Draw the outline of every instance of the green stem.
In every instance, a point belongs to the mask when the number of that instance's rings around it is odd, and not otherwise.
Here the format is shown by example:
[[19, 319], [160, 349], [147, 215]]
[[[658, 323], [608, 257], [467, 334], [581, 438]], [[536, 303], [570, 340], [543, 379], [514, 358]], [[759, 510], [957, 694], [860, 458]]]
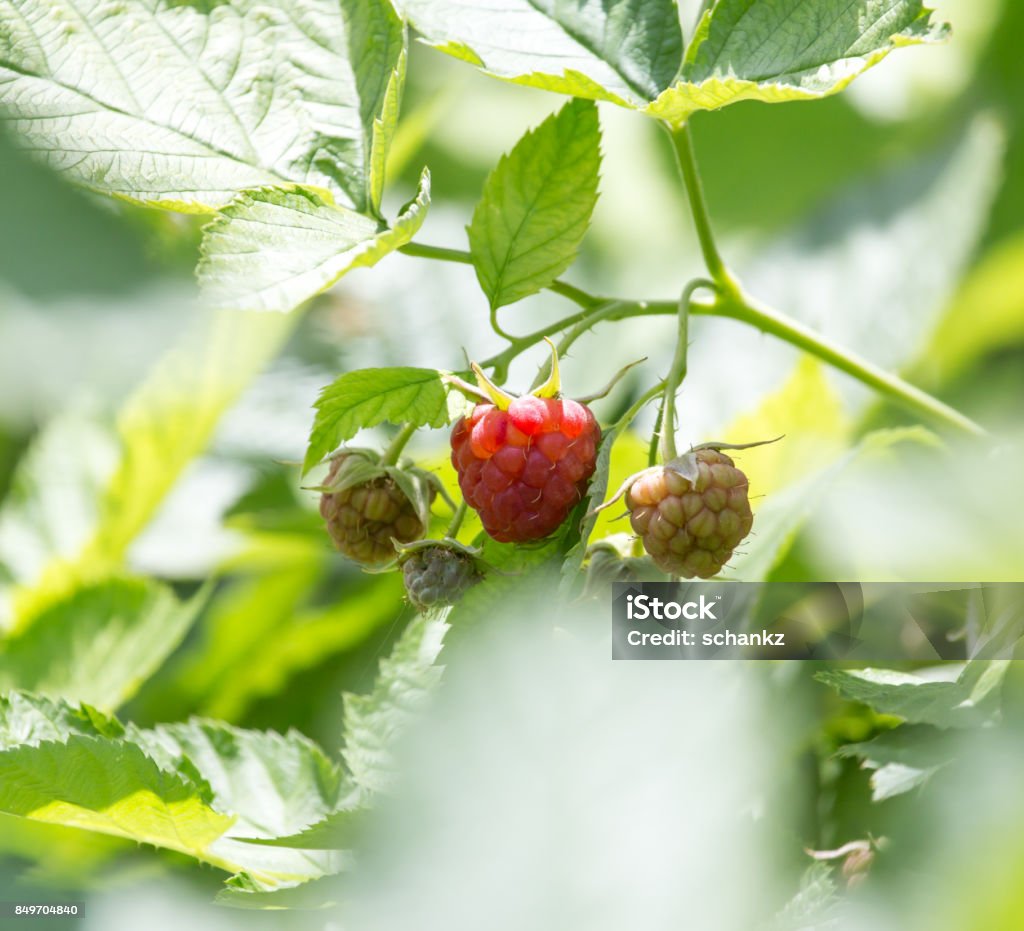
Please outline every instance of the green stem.
[[987, 431], [977, 423], [931, 395], [847, 349], [833, 343], [797, 321], [746, 295], [737, 298], [729, 296], [722, 299], [718, 304], [719, 315], [742, 321], [804, 350], [841, 371], [845, 372], [882, 395], [932, 421], [947, 425], [977, 437], [987, 436]]
[[714, 283], [705, 279], [694, 279], [685, 286], [678, 303], [678, 331], [675, 352], [670, 371], [665, 381], [664, 397], [661, 422], [661, 449], [665, 462], [674, 460], [678, 456], [675, 439], [677, 427], [676, 410], [677, 394], [687, 372], [688, 337], [688, 327], [690, 307], [695, 291], [702, 288], [715, 289]]
[[381, 465], [396, 465], [405, 446], [417, 429], [415, 424], [410, 423], [402, 427], [382, 455], [380, 461]]
[[735, 283], [718, 250], [712, 229], [704, 191], [698, 170], [688, 122], [677, 128], [666, 127], [672, 141], [677, 163], [688, 197], [695, 226], [707, 270], [724, 291], [734, 291]]
[[[909, 410], [932, 421], [977, 436], [987, 435], [985, 429], [954, 409], [895, 375], [887, 372], [849, 350], [835, 344], [779, 311], [769, 308], [742, 293], [730, 275], [725, 295], [715, 302], [692, 302], [689, 314], [730, 318], [744, 322], [794, 345], [853, 377]], [[595, 323], [647, 316], [678, 314], [678, 304], [672, 301], [612, 301], [591, 295], [570, 286], [564, 288], [577, 295], [573, 298], [583, 309], [523, 337], [518, 337], [504, 350], [480, 364], [495, 371], [495, 380], [503, 382], [511, 362], [522, 353], [547, 337], [584, 323], [593, 317]], [[472, 263], [469, 254], [458, 250], [409, 244], [400, 250], [408, 254], [463, 263]]]
[[467, 510], [467, 504], [463, 499], [456, 509], [450, 522], [445, 535], [450, 538], [455, 539], [460, 529]]
[[[407, 243], [398, 250], [407, 255], [463, 264], [472, 265], [473, 261], [471, 253], [453, 248], [441, 247], [417, 243]], [[568, 299], [584, 307], [592, 307], [604, 302], [600, 299], [566, 282], [555, 280], [547, 289]]]

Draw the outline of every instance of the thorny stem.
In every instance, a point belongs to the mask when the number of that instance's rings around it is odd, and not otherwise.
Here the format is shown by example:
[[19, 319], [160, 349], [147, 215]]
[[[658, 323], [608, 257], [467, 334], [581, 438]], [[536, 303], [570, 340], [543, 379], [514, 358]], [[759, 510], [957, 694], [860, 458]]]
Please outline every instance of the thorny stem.
[[706, 279], [694, 279], [686, 285], [680, 297], [678, 305], [678, 332], [673, 362], [665, 383], [661, 422], [661, 451], [666, 463], [678, 457], [675, 438], [677, 428], [676, 411], [677, 394], [687, 372], [688, 330], [689, 313], [693, 294], [698, 289], [705, 288], [715, 291], [716, 287], [714, 283]]
[[[977, 437], [987, 435], [984, 428], [946, 404], [849, 350], [834, 343], [800, 323], [746, 295], [729, 276], [727, 291], [712, 302], [695, 301], [690, 304], [690, 315], [718, 316], [738, 320], [798, 347], [877, 391], [882, 395], [930, 421], [960, 430]], [[553, 285], [549, 290], [562, 294], [581, 306], [581, 310], [524, 336], [515, 338], [506, 349], [482, 362], [482, 366], [493, 370], [496, 382], [504, 381], [511, 362], [522, 353], [548, 337], [580, 325], [586, 327], [592, 322], [607, 322], [636, 317], [677, 314], [679, 305], [673, 301], [619, 301], [600, 298], [569, 285], [557, 288]], [[414, 255], [466, 264], [472, 262], [469, 252], [408, 243], [401, 251]]]
[[402, 428], [394, 438], [382, 455], [380, 462], [383, 465], [396, 465], [404, 448], [409, 440], [417, 430], [417, 426], [413, 423], [409, 423]]

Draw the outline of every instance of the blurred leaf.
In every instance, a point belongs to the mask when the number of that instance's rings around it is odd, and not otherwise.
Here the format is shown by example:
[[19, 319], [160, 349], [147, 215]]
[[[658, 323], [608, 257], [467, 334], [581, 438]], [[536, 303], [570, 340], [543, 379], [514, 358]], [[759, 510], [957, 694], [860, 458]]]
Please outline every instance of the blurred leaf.
[[[300, 607], [286, 613], [278, 613], [259, 596], [267, 586], [256, 586], [247, 602], [249, 608], [219, 617], [218, 642], [223, 642], [225, 635], [234, 634], [234, 640], [223, 654], [212, 641], [196, 663], [210, 686], [199, 704], [203, 713], [230, 719], [238, 718], [258, 699], [269, 699], [287, 690], [290, 684], [301, 682], [301, 675], [338, 655], [360, 646], [376, 631], [395, 620], [402, 608], [403, 587], [399, 574], [389, 574], [375, 579], [358, 590], [344, 588], [336, 602], [320, 607]], [[299, 593], [308, 598], [310, 585]]]
[[38, 450], [25, 459], [15, 480], [15, 490], [0, 512], [0, 552], [14, 584], [0, 592], [0, 622], [16, 628], [28, 624], [38, 612], [81, 584], [118, 572], [130, 543], [148, 523], [188, 463], [205, 448], [222, 414], [282, 343], [294, 324], [294, 317], [236, 312], [213, 313], [197, 330], [188, 332], [127, 401], [118, 415], [116, 438], [93, 424], [78, 429], [82, 445], [67, 446], [68, 437], [58, 421], [37, 443]]
[[[956, 680], [925, 679], [921, 675], [883, 669], [825, 670], [816, 674], [818, 680], [836, 689], [844, 699], [864, 703], [879, 713], [895, 715], [912, 724], [931, 724], [941, 728], [974, 726], [989, 720], [998, 707], [999, 689], [1009, 661], [975, 661], [965, 664]], [[951, 667], [942, 667], [935, 672], [947, 675]]]
[[778, 490], [827, 465], [847, 448], [851, 430], [841, 402], [825, 372], [823, 365], [811, 356], [803, 355], [787, 381], [774, 393], [763, 399], [756, 410], [735, 420], [719, 439], [725, 443], [742, 444], [783, 437], [779, 441], [737, 452], [734, 456], [741, 464], [755, 493], [755, 509], [761, 496], [774, 494]]
[[[0, 229], [0, 278], [28, 297], [45, 300], [93, 294], [123, 293], [141, 285], [154, 271], [153, 264], [145, 254], [136, 232], [112, 213], [19, 150], [4, 131], [0, 130], [0, 199], [5, 207]], [[61, 238], [60, 262], [54, 262], [54, 237]]]
[[380, 662], [380, 672], [371, 692], [366, 695], [347, 694], [345, 698], [343, 724], [343, 757], [355, 784], [364, 792], [386, 792], [392, 788], [396, 777], [395, 764], [392, 754], [395, 741], [408, 725], [411, 718], [418, 713], [441, 676], [441, 667], [435, 665], [448, 624], [441, 615], [417, 614], [410, 622], [388, 657]]
[[0, 688], [29, 690], [48, 696], [87, 703], [104, 711], [112, 711], [127, 700], [181, 642], [194, 621], [203, 601], [202, 595], [182, 604], [167, 587], [151, 581], [124, 578], [111, 580], [78, 589], [70, 597], [43, 610], [28, 629], [0, 643]]
[[314, 910], [325, 909], [337, 905], [339, 889], [337, 881], [329, 877], [311, 880], [291, 887], [287, 886], [270, 891], [262, 891], [259, 884], [244, 873], [234, 877], [218, 893], [215, 899], [217, 905], [242, 909], [275, 910]]
[[490, 74], [517, 83], [584, 98], [610, 100], [626, 106], [639, 106], [653, 98], [676, 77], [682, 55], [682, 41], [676, 4], [670, 0], [626, 0], [613, 4], [596, 4], [588, 0], [539, 4], [525, 0], [499, 0], [484, 7], [470, 0], [400, 0], [407, 16], [429, 44], [448, 54], [478, 66]]
[[934, 435], [923, 427], [876, 431], [868, 435], [853, 449], [837, 461], [772, 495], [758, 508], [752, 535], [741, 544], [741, 549], [729, 562], [729, 577], [744, 581], [764, 581], [787, 553], [804, 525], [833, 485], [847, 469], [859, 461], [872, 458], [899, 444], [934, 446], [939, 442]]
[[294, 182], [327, 188], [358, 210], [372, 209], [369, 177], [373, 160], [374, 122], [387, 106], [388, 87], [405, 45], [403, 26], [387, 0], [286, 0], [272, 8], [253, 0], [233, 0], [207, 7], [132, 0], [113, 6], [94, 0], [83, 3], [3, 0], [7, 29], [0, 39], [5, 117], [27, 145], [78, 182], [106, 193], [174, 209], [201, 211], [227, 202], [235, 190]]
[[210, 306], [236, 309], [288, 312], [333, 285], [352, 268], [372, 266], [391, 252], [410, 241], [424, 221], [430, 197], [429, 171], [424, 170], [418, 194], [389, 229], [374, 219], [335, 204], [330, 196], [309, 187], [265, 188], [243, 192], [226, 205], [204, 231], [202, 257], [196, 272]]
[[680, 127], [696, 109], [714, 109], [742, 100], [773, 102], [816, 99], [841, 91], [857, 76], [883, 59], [895, 48], [919, 43], [940, 41], [948, 35], [948, 26], [935, 25], [919, 0], [819, 0], [796, 4], [782, 0], [720, 0], [705, 13], [687, 49], [681, 81], [661, 94], [646, 112]]
[[767, 927], [766, 931], [811, 931], [831, 927], [830, 914], [838, 900], [836, 884], [832, 877], [833, 868], [828, 864], [823, 862], [815, 862], [806, 870], [801, 878], [799, 890]]
[[[844, 192], [806, 222], [760, 254], [743, 269], [745, 281], [753, 291], [820, 332], [887, 368], [898, 369], [917, 355], [928, 340], [979, 239], [995, 194], [1003, 147], [1003, 133], [990, 121], [981, 117], [962, 131], [954, 144]], [[927, 260], [906, 262], [906, 255], [927, 256]], [[936, 238], [936, 228], [947, 232]]]
[[265, 889], [335, 872], [341, 864], [331, 853], [264, 847], [246, 843], [246, 839], [288, 836], [322, 820], [338, 804], [342, 781], [337, 768], [315, 744], [294, 731], [285, 736], [272, 732], [246, 731], [218, 722], [195, 719], [187, 723], [162, 725], [150, 731], [131, 730], [131, 734], [163, 768], [184, 768], [209, 787], [211, 806], [235, 817], [229, 831], [210, 845], [210, 853], [236, 871], [245, 871]]
[[525, 135], [490, 173], [468, 229], [471, 254], [480, 284], [493, 310], [538, 292], [552, 283], [575, 259], [596, 203], [600, 160], [600, 130], [596, 106], [590, 101], [574, 100]]
[[308, 471], [343, 442], [351, 438], [361, 429], [377, 425], [385, 421], [397, 424], [413, 423], [419, 426], [440, 427], [461, 415], [467, 403], [459, 393], [449, 389], [443, 380], [444, 372], [431, 369], [394, 367], [351, 371], [341, 376], [322, 391], [315, 405], [317, 411], [303, 468]]
[[1019, 235], [1004, 242], [985, 256], [960, 287], [945, 317], [914, 368], [932, 382], [947, 382], [958, 376], [987, 353], [997, 351], [1024, 341], [1024, 235]]
[[926, 725], [904, 725], [885, 732], [869, 741], [844, 745], [838, 748], [837, 756], [862, 758], [864, 768], [875, 770], [871, 776], [872, 798], [877, 802], [907, 792], [927, 782], [934, 773], [954, 760], [957, 754], [946, 733]]

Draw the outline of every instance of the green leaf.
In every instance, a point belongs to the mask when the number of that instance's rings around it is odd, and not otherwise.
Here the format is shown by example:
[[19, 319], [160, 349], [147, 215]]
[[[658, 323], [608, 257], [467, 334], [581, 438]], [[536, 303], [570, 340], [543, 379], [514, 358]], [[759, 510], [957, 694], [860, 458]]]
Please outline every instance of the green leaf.
[[836, 689], [843, 698], [866, 704], [879, 713], [895, 715], [912, 724], [930, 724], [941, 728], [972, 726], [989, 720], [998, 707], [999, 688], [1009, 661], [974, 661], [966, 664], [954, 680], [937, 678], [948, 675], [951, 667], [941, 667], [935, 671], [936, 678], [924, 678], [920, 673], [914, 674], [882, 669], [826, 670], [815, 675], [818, 680]]
[[609, 100], [628, 106], [642, 106], [676, 78], [682, 56], [682, 39], [676, 5], [672, 0], [620, 0], [614, 3], [579, 0], [555, 3], [550, 0], [500, 0], [482, 5], [474, 0], [403, 0], [402, 5], [411, 22], [431, 45], [505, 80], [577, 97]]
[[274, 697], [301, 681], [301, 675], [337, 655], [359, 647], [373, 632], [394, 621], [404, 592], [399, 573], [376, 577], [372, 585], [348, 588], [344, 597], [331, 604], [309, 606], [303, 603], [322, 581], [321, 567], [304, 562], [299, 566], [242, 581], [213, 603], [204, 627], [207, 636], [185, 656], [175, 684], [201, 714], [232, 720], [240, 718], [256, 702]]
[[334, 873], [343, 865], [335, 852], [264, 847], [246, 842], [251, 839], [289, 836], [323, 820], [343, 802], [340, 771], [316, 745], [301, 735], [241, 730], [222, 723], [198, 720], [143, 730], [130, 725], [127, 729], [86, 705], [79, 707], [16, 691], [0, 698], [0, 812], [128, 838], [185, 853], [233, 873], [245, 872], [258, 889], [269, 890]]
[[574, 260], [596, 204], [600, 156], [600, 130], [596, 107], [592, 102], [576, 99], [524, 136], [488, 177], [468, 231], [472, 258], [480, 284], [494, 309], [535, 293], [552, 283]]
[[346, 849], [353, 847], [353, 842], [369, 809], [363, 808], [353, 808], [334, 812], [302, 831], [295, 834], [268, 839], [252, 838], [247, 842], [258, 845], [310, 850]]
[[48, 696], [84, 702], [110, 712], [126, 701], [178, 646], [193, 623], [204, 598], [198, 596], [187, 603], [180, 602], [169, 588], [150, 581], [134, 579], [116, 579], [84, 587], [43, 611], [25, 632], [0, 642], [0, 689], [27, 689]]
[[743, 100], [757, 100], [770, 103], [821, 98], [841, 91], [856, 77], [886, 57], [894, 48], [946, 39], [949, 26], [931, 23], [931, 11], [915, 0], [721, 0], [704, 14], [687, 52], [680, 81], [660, 95], [645, 112], [679, 127], [697, 110], [711, 110]]
[[237, 190], [292, 182], [326, 189], [357, 210], [374, 211], [377, 191], [371, 191], [371, 167], [387, 144], [387, 124], [375, 135], [375, 121], [395, 106], [388, 101], [405, 46], [404, 28], [388, 0], [283, 0], [273, 5], [247, 0], [188, 6], [168, 0], [126, 0], [115, 5], [99, 0], [1, 0], [0, 14], [6, 25], [0, 36], [0, 82], [6, 118], [28, 146], [76, 181], [102, 192], [172, 209], [200, 211], [226, 203]]
[[[247, 874], [241, 873], [230, 879], [218, 893], [214, 900], [217, 905], [247, 910], [297, 910], [306, 911], [326, 909], [339, 905], [339, 882], [331, 877], [318, 878], [295, 885], [282, 887], [269, 891], [264, 891], [260, 883]], [[292, 923], [302, 925], [303, 921]]]
[[874, 801], [881, 801], [912, 790], [924, 784], [937, 772], [956, 758], [958, 750], [950, 742], [946, 733], [926, 725], [905, 725], [883, 733], [869, 741], [842, 745], [836, 755], [863, 759], [863, 767], [874, 771], [871, 777], [872, 796]]
[[440, 615], [419, 613], [410, 622], [387, 659], [381, 661], [380, 672], [371, 692], [366, 695], [346, 694], [343, 727], [343, 757], [355, 784], [365, 793], [385, 792], [392, 788], [395, 779], [394, 744], [440, 680], [442, 669], [436, 663], [448, 625]]
[[335, 204], [330, 196], [307, 187], [267, 188], [244, 192], [229, 203], [205, 229], [197, 274], [209, 305], [230, 309], [288, 312], [333, 285], [352, 268], [372, 266], [385, 256], [411, 240], [422, 224], [429, 204], [430, 174], [424, 169], [416, 199], [407, 206], [390, 229], [370, 218]]
[[308, 470], [345, 441], [352, 438], [361, 429], [387, 422], [396, 424], [413, 423], [419, 426], [440, 427], [461, 415], [467, 404], [457, 391], [450, 391], [443, 380], [444, 372], [438, 370], [406, 367], [360, 369], [344, 374], [323, 390], [315, 405], [317, 411], [304, 464], [304, 472]]
[[165, 769], [192, 773], [193, 780], [209, 787], [211, 807], [234, 817], [230, 830], [211, 845], [209, 853], [233, 871], [245, 871], [266, 890], [336, 872], [342, 863], [332, 852], [265, 847], [246, 842], [253, 838], [272, 838], [290, 835], [322, 820], [338, 806], [342, 783], [338, 769], [315, 744], [294, 731], [286, 735], [235, 728], [221, 722], [194, 720], [187, 723], [163, 725], [147, 732], [129, 728], [129, 734]]
[[134, 743], [121, 739], [105, 739], [74, 734], [65, 739], [15, 747], [0, 752], [0, 810], [37, 821], [81, 828], [122, 837], [180, 852], [211, 862], [210, 846], [232, 825], [232, 817], [212, 811], [196, 787], [178, 776], [161, 769]]
[[124, 735], [124, 729], [118, 721], [86, 705], [77, 705], [17, 691], [13, 691], [0, 696], [0, 751], [23, 745], [66, 740], [71, 735], [91, 737], [120, 738]]
[[801, 530], [837, 480], [854, 464], [877, 455], [898, 444], [907, 443], [936, 446], [939, 442], [935, 435], [923, 427], [878, 430], [867, 435], [857, 446], [829, 465], [774, 494], [756, 511], [753, 534], [742, 543], [740, 549], [729, 561], [728, 578], [748, 582], [765, 581], [790, 549]]
[[199, 326], [188, 330], [120, 409], [115, 429], [87, 418], [71, 417], [50, 423], [19, 467], [11, 492], [0, 511], [0, 562], [5, 566], [11, 584], [0, 584], [0, 626], [17, 629], [27, 625], [41, 611], [85, 582], [120, 573], [127, 548], [155, 513], [189, 462], [204, 450], [222, 414], [283, 343], [297, 317], [224, 311], [204, 317]]

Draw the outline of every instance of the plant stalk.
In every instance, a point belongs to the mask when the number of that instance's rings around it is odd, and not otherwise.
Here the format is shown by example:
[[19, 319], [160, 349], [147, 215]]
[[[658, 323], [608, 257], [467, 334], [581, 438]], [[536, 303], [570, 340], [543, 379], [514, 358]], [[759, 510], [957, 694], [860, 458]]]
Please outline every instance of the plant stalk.
[[396, 465], [404, 448], [417, 429], [415, 424], [410, 423], [402, 427], [382, 455], [380, 461], [381, 465]]
[[[692, 301], [689, 315], [717, 316], [738, 320], [798, 347], [872, 388], [882, 395], [928, 421], [950, 427], [976, 437], [986, 436], [987, 432], [979, 424], [896, 375], [888, 372], [851, 351], [838, 345], [782, 313], [744, 294], [730, 275], [723, 295], [713, 302]], [[678, 314], [678, 303], [671, 301], [618, 301], [597, 297], [572, 286], [564, 285], [558, 291], [581, 305], [581, 310], [516, 339], [505, 349], [480, 364], [484, 367], [492, 369], [498, 382], [504, 381], [511, 362], [522, 353], [544, 339], [573, 327], [582, 326], [584, 330], [593, 324], [636, 317]], [[409, 243], [400, 250], [408, 254], [467, 264], [472, 261], [468, 252]]]
[[688, 197], [695, 227], [706, 267], [711, 276], [724, 292], [735, 291], [735, 282], [721, 256], [714, 237], [702, 182], [699, 174], [688, 122], [677, 128], [666, 127], [672, 142], [677, 163]]

